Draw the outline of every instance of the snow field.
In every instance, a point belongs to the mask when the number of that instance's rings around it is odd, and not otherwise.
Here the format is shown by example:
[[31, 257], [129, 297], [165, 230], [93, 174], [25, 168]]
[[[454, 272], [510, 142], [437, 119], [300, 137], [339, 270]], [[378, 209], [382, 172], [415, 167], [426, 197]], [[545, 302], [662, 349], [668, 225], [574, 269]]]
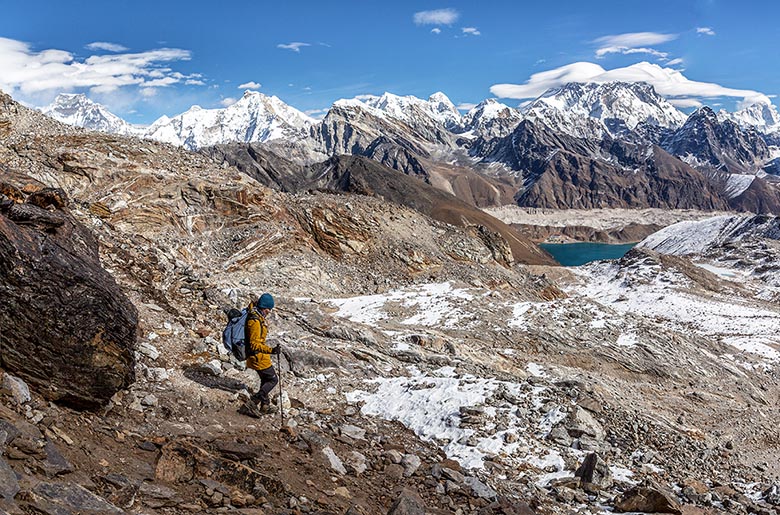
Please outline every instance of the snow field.
[[[424, 440], [436, 442], [449, 457], [456, 460], [466, 469], [481, 469], [485, 459], [501, 457], [507, 462], [518, 464], [524, 463], [541, 470], [560, 472], [566, 467], [560, 454], [543, 442], [550, 429], [567, 415], [559, 406], [546, 413], [543, 412], [545, 387], [530, 387], [526, 384], [480, 378], [467, 374], [456, 374], [454, 367], [443, 367], [431, 373], [423, 373], [414, 367], [410, 367], [410, 377], [379, 378], [367, 381], [375, 391], [357, 390], [346, 394], [347, 400], [353, 403], [363, 403], [361, 409], [362, 414], [401, 422]], [[530, 428], [527, 423], [530, 409], [537, 420]], [[541, 374], [541, 368], [537, 365], [533, 368]], [[499, 424], [506, 429], [498, 429]], [[473, 417], [477, 422], [469, 421]]]

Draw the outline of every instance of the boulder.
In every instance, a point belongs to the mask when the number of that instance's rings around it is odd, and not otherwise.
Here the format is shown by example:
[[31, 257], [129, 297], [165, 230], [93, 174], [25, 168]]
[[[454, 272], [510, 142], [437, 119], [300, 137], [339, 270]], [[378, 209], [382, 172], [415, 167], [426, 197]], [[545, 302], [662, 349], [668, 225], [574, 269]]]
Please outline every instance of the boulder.
[[666, 491], [658, 487], [653, 487], [637, 486], [627, 491], [616, 498], [614, 505], [616, 511], [621, 512], [667, 513], [676, 514], [678, 515], [682, 513], [680, 504], [672, 493]]
[[365, 440], [366, 430], [362, 428], [353, 425], [345, 424], [340, 427], [339, 431], [342, 436], [346, 436], [352, 439], [357, 440]]
[[426, 507], [422, 499], [417, 492], [404, 488], [388, 510], [387, 515], [425, 515]]
[[13, 470], [1, 456], [0, 459], [0, 499], [13, 500], [14, 496], [18, 493], [20, 489], [16, 474]]
[[27, 403], [31, 400], [31, 395], [27, 384], [22, 380], [9, 374], [4, 374], [3, 376], [2, 385], [3, 389], [9, 391], [15, 404], [19, 405]]
[[411, 476], [418, 470], [422, 463], [421, 459], [417, 455], [409, 454], [405, 454], [402, 459], [401, 464], [404, 468], [404, 476], [407, 477]]
[[59, 451], [55, 444], [50, 441], [47, 441], [44, 447], [44, 451], [46, 454], [46, 459], [42, 462], [41, 466], [45, 474], [50, 477], [66, 474], [73, 472], [74, 468]]
[[55, 483], [41, 482], [33, 488], [33, 499], [31, 503], [36, 512], [57, 514], [64, 513], [77, 513], [81, 515], [121, 515], [124, 511], [79, 485], [68, 483]]
[[11, 443], [15, 438], [21, 434], [20, 432], [16, 427], [16, 426], [6, 420], [0, 419], [0, 456], [4, 451], [5, 446]]
[[340, 359], [335, 353], [323, 348], [307, 349], [288, 346], [283, 346], [283, 352], [293, 373], [298, 376], [307, 377], [324, 369], [340, 367]]
[[497, 496], [497, 492], [493, 489], [475, 477], [469, 476], [465, 478], [464, 483], [469, 487], [472, 497], [478, 497], [490, 501], [494, 501]]
[[577, 406], [574, 410], [570, 412], [565, 421], [565, 426], [569, 435], [575, 437], [589, 436], [599, 441], [603, 440], [605, 436], [605, 431], [601, 424], [595, 419], [591, 413], [581, 407]]
[[137, 312], [111, 276], [101, 266], [96, 242], [88, 230], [82, 226], [62, 207], [64, 194], [57, 191], [42, 191], [34, 199], [37, 204], [3, 203], [0, 209], [0, 296], [3, 300], [3, 308], [0, 312], [0, 366], [21, 378], [45, 397], [78, 409], [99, 407], [106, 404], [116, 392], [127, 387], [134, 379], [134, 349], [137, 330]]
[[345, 463], [348, 470], [355, 475], [358, 476], [367, 470], [366, 457], [362, 454], [356, 451], [351, 451], [347, 456]]
[[583, 462], [575, 472], [575, 477], [580, 478], [586, 490], [597, 490], [609, 488], [613, 483], [611, 473], [607, 462], [595, 453], [592, 453], [587, 455]]
[[325, 457], [329, 465], [330, 469], [344, 476], [347, 472], [341, 460], [329, 446], [323, 449], [322, 453]]

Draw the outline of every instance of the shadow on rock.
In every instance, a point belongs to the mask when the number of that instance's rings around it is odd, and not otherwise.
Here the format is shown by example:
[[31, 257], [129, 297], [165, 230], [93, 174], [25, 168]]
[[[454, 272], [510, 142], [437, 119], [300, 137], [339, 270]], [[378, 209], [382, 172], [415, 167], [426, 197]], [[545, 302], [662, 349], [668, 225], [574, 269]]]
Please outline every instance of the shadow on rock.
[[214, 375], [207, 370], [200, 366], [192, 366], [184, 369], [184, 376], [191, 380], [209, 388], [218, 389], [234, 393], [238, 392], [242, 390], [249, 389], [248, 385], [239, 380], [223, 376], [218, 376]]

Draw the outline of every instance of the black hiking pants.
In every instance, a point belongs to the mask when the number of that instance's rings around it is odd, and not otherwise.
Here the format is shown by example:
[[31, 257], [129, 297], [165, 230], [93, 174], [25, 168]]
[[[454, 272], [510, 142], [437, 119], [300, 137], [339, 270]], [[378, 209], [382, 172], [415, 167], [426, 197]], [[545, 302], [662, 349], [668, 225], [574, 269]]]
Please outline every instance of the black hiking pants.
[[264, 370], [256, 370], [260, 379], [261, 383], [259, 390], [252, 396], [252, 401], [264, 405], [270, 404], [269, 393], [278, 383], [278, 377], [272, 365]]

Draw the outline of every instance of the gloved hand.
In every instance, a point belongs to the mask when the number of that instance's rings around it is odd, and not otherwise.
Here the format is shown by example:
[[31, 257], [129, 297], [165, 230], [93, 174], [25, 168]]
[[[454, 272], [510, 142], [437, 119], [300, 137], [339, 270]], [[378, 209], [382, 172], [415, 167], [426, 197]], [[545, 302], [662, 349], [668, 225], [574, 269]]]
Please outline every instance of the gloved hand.
[[280, 354], [281, 350], [281, 345], [276, 345], [276, 346], [272, 348], [271, 353], [272, 355], [276, 355]]

